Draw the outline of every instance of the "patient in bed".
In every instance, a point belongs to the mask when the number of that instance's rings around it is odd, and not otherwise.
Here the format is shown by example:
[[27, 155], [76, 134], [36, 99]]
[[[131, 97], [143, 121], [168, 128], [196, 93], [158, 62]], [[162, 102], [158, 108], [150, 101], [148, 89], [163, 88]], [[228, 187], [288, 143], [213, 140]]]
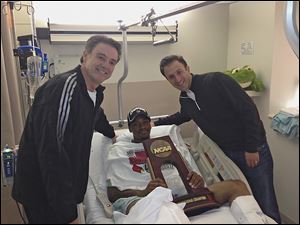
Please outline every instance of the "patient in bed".
[[[146, 164], [146, 154], [142, 142], [150, 137], [151, 126], [150, 122], [150, 118], [147, 112], [141, 108], [135, 108], [128, 113], [128, 124], [129, 130], [133, 135], [133, 141], [124, 143], [117, 142], [109, 149], [106, 162], [107, 182], [107, 191], [109, 200], [113, 203], [113, 209], [127, 215], [131, 208], [142, 198], [146, 196], [157, 187], [169, 187], [172, 191], [173, 196], [180, 196], [186, 194], [184, 186], [180, 184], [181, 179], [176, 168], [170, 164], [161, 169], [167, 184], [159, 178], [152, 180]], [[250, 194], [245, 184], [239, 180], [228, 180], [213, 184], [207, 187], [214, 195], [217, 202], [221, 204], [227, 203], [231, 204], [233, 200], [240, 196], [249, 196]], [[187, 179], [192, 188], [202, 187], [205, 185], [203, 179], [198, 173], [198, 169], [190, 155], [181, 152], [180, 147], [178, 150], [189, 165], [190, 169]], [[173, 186], [172, 188], [168, 186]]]

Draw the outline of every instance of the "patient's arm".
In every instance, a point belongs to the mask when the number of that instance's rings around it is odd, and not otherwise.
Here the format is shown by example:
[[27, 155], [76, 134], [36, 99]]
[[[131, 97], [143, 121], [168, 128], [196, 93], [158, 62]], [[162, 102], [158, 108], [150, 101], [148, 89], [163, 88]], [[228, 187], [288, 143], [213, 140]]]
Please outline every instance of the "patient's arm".
[[113, 203], [114, 202], [120, 198], [125, 198], [133, 196], [138, 196], [143, 197], [144, 195], [143, 190], [138, 190], [128, 189], [121, 191], [116, 187], [107, 187], [107, 192], [109, 200]]
[[243, 181], [239, 180], [225, 180], [227, 181], [218, 182], [211, 185], [207, 187], [210, 191], [214, 193], [215, 198], [218, 203], [223, 204], [229, 202], [230, 205], [234, 199], [240, 196], [251, 195], [249, 191]]
[[163, 180], [159, 178], [157, 178], [155, 179], [150, 181], [147, 186], [144, 190], [138, 190], [128, 189], [121, 191], [116, 187], [107, 187], [107, 192], [109, 200], [113, 203], [114, 202], [118, 199], [121, 198], [125, 198], [133, 196], [136, 196], [143, 197], [147, 195], [158, 186], [167, 187]]

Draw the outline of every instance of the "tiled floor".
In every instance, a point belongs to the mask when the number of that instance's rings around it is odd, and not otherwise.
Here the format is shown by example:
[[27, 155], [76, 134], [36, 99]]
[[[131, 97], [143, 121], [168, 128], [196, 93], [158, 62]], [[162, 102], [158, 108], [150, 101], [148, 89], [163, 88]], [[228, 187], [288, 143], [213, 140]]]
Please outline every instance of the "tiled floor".
[[11, 197], [11, 186], [2, 186], [1, 189], [1, 224], [22, 224], [23, 222], [20, 216], [16, 203]]

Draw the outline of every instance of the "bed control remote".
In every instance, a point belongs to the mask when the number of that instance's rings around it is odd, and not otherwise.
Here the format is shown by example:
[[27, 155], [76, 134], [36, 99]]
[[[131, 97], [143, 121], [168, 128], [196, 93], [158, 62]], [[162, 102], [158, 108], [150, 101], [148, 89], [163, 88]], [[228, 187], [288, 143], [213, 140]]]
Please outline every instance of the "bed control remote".
[[112, 218], [113, 214], [112, 203], [110, 202], [106, 193], [97, 191], [97, 198], [101, 203], [103, 206], [105, 213], [108, 218]]
[[89, 178], [94, 188], [96, 195], [96, 197], [102, 205], [105, 213], [108, 218], [112, 218], [113, 214], [113, 209], [112, 204], [109, 200], [107, 195], [108, 194], [103, 191], [100, 191], [96, 186], [92, 178], [89, 175]]

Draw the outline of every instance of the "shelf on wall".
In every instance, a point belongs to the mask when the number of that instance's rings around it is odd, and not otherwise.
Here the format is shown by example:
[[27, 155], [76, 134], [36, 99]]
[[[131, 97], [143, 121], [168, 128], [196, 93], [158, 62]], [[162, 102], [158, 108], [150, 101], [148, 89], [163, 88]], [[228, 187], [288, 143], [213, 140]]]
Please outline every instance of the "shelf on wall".
[[246, 91], [246, 92], [250, 97], [254, 97], [261, 96], [261, 92], [251, 91]]
[[[98, 34], [107, 35], [114, 39], [118, 41], [123, 41], [122, 31], [117, 26], [112, 26], [86, 25], [56, 24], [48, 22], [48, 28], [37, 28], [38, 38], [41, 39], [49, 39], [52, 44], [64, 44], [85, 43], [90, 36]], [[133, 26], [126, 32], [127, 36], [127, 41], [134, 43], [153, 43], [152, 34], [152, 27], [138, 26]], [[169, 39], [171, 34], [177, 37], [178, 33], [177, 25], [171, 25], [166, 27], [162, 26], [157, 26], [155, 33], [155, 40], [164, 40]]]

